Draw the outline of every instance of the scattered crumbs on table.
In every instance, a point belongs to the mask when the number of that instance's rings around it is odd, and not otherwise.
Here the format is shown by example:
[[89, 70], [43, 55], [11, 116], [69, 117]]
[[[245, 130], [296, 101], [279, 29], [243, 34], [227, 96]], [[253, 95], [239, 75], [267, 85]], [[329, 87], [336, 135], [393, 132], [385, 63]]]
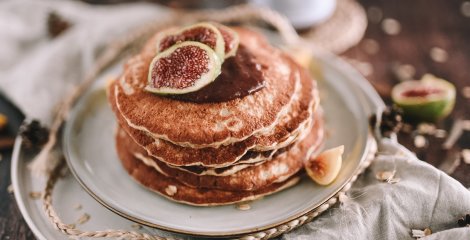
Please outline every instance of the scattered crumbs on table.
[[409, 64], [397, 64], [392, 67], [392, 70], [396, 77], [401, 81], [406, 81], [411, 80], [413, 79], [416, 72], [416, 71], [415, 67]]
[[391, 18], [387, 18], [382, 21], [382, 29], [386, 34], [391, 35], [396, 35], [400, 33], [401, 29], [401, 24], [396, 20]]
[[384, 182], [389, 182], [393, 179], [394, 179], [396, 172], [395, 170], [391, 171], [381, 171], [377, 172], [375, 176], [377, 180]]
[[461, 163], [461, 159], [460, 152], [456, 151], [452, 151], [447, 155], [442, 164], [439, 165], [438, 168], [443, 171], [449, 175], [451, 175], [455, 170]]
[[411, 133], [413, 130], [413, 126], [411, 124], [405, 123], [404, 123], [402, 127], [401, 131], [405, 133]]
[[237, 204], [236, 207], [237, 209], [242, 211], [246, 211], [251, 209], [251, 206], [247, 203], [240, 203], [242, 204]]
[[136, 223], [135, 223], [131, 225], [132, 228], [136, 230], [138, 230], [142, 228], [142, 226], [140, 224]]
[[77, 224], [80, 224], [81, 225], [89, 221], [90, 219], [90, 215], [86, 213], [85, 213], [77, 220]]
[[0, 149], [11, 149], [13, 147], [15, 142], [15, 138], [11, 137], [7, 137], [9, 136], [5, 137], [0, 137]]
[[432, 230], [429, 228], [425, 228], [424, 230], [416, 229], [412, 229], [412, 237], [415, 238], [419, 239], [420, 238], [428, 236], [432, 234]]
[[418, 133], [421, 134], [434, 135], [436, 131], [436, 126], [434, 124], [426, 123], [420, 123], [417, 127]]
[[414, 146], [418, 148], [424, 148], [427, 144], [427, 139], [422, 135], [416, 135], [413, 140]]
[[362, 45], [363, 49], [367, 54], [372, 55], [373, 55], [379, 52], [380, 47], [377, 41], [373, 39], [364, 39]]
[[359, 62], [357, 66], [359, 71], [365, 76], [370, 76], [373, 72], [373, 68], [372, 64], [371, 64], [367, 62]]
[[450, 133], [447, 138], [443, 144], [443, 148], [446, 149], [451, 149], [454, 145], [456, 141], [460, 138], [464, 130], [464, 121], [460, 119], [453, 121], [452, 126], [450, 132]]
[[401, 179], [399, 178], [393, 178], [387, 181], [386, 182], [390, 184], [395, 184], [401, 181]]
[[436, 129], [435, 133], [434, 134], [435, 137], [438, 138], [445, 138], [447, 135], [447, 131], [442, 129]]
[[82, 205], [78, 203], [76, 204], [75, 204], [73, 208], [75, 209], [73, 210], [77, 210], [77, 211], [82, 209]]
[[425, 230], [424, 228], [424, 235], [427, 236], [431, 235], [432, 234], [432, 230], [430, 228], [426, 228]]
[[29, 197], [33, 200], [37, 200], [41, 198], [42, 194], [42, 192], [32, 191], [30, 192], [29, 193]]
[[423, 230], [417, 229], [412, 229], [411, 232], [413, 238], [421, 238], [426, 236]]
[[470, 17], [470, 1], [465, 1], [461, 4], [461, 8], [460, 8], [462, 15], [466, 17]]
[[432, 47], [429, 53], [432, 60], [439, 63], [442, 63], [447, 61], [449, 57], [448, 53], [444, 49], [437, 47]]
[[470, 149], [464, 149], [461, 151], [461, 155], [463, 160], [466, 164], [470, 164]]
[[372, 6], [367, 9], [367, 16], [370, 22], [375, 23], [379, 23], [382, 19], [383, 15], [383, 11], [378, 7]]
[[466, 86], [462, 88], [462, 95], [466, 98], [470, 99], [470, 86]]
[[470, 120], [462, 120], [462, 126], [464, 130], [469, 131], [470, 131]]
[[12, 193], [14, 192], [14, 189], [12, 184], [10, 184], [7, 188], [7, 192], [11, 194]]

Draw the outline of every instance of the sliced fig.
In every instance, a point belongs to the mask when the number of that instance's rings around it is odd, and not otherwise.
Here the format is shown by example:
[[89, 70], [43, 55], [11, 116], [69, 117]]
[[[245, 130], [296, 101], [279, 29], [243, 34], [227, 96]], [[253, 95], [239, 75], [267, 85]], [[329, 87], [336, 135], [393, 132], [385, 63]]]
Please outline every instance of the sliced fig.
[[148, 84], [146, 90], [153, 93], [164, 94], [182, 94], [196, 91], [214, 81], [221, 71], [221, 66], [222, 62], [216, 53], [208, 46], [199, 42], [189, 41], [185, 41], [172, 46], [157, 55], [152, 61], [149, 67], [148, 80]]
[[239, 38], [238, 33], [230, 28], [218, 23], [212, 23], [215, 25], [222, 35], [224, 41], [225, 47], [225, 59], [230, 57], [235, 56], [238, 49], [239, 42]]
[[342, 162], [342, 155], [344, 151], [344, 146], [343, 145], [327, 150], [318, 155], [316, 158], [310, 159], [305, 163], [305, 169], [310, 178], [318, 184], [323, 185], [327, 185], [333, 182], [339, 173], [341, 168]]
[[434, 122], [449, 115], [455, 105], [456, 91], [454, 85], [444, 79], [440, 79], [430, 74], [425, 74], [420, 81], [406, 81], [396, 85], [392, 90], [392, 98], [395, 103], [396, 104], [403, 109], [404, 117], [410, 120], [417, 121], [421, 121]]
[[200, 23], [183, 28], [180, 30], [171, 29], [162, 33], [158, 38], [157, 43], [157, 53], [164, 51], [169, 48], [176, 44], [186, 41], [193, 41], [202, 43], [208, 46], [214, 50], [219, 57], [219, 58], [224, 59], [224, 53], [225, 45], [223, 37], [220, 31], [213, 24], [209, 23]]

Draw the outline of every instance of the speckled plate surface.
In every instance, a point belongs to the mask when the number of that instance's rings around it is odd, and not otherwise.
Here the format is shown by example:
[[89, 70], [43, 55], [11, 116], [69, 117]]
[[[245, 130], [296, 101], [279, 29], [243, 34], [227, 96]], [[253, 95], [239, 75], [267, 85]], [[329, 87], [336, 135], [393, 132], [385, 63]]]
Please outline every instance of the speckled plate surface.
[[[327, 187], [320, 187], [306, 178], [292, 188], [251, 203], [251, 209], [247, 211], [240, 211], [232, 205], [217, 207], [194, 207], [172, 202], [136, 184], [121, 166], [115, 152], [113, 134], [116, 123], [105, 97], [104, 86], [107, 76], [119, 74], [120, 67], [116, 67], [103, 74], [101, 79], [81, 98], [75, 107], [64, 129], [63, 143], [68, 164], [77, 181], [70, 174], [59, 182], [54, 192], [55, 206], [65, 222], [73, 222], [85, 211], [92, 216], [90, 221], [79, 227], [88, 230], [96, 230], [113, 228], [130, 229], [133, 221], [149, 226], [139, 231], [164, 235], [166, 233], [155, 229], [200, 236], [237, 236], [277, 226], [310, 212], [338, 192], [350, 178], [365, 156], [367, 146], [368, 116], [384, 104], [366, 80], [348, 65], [333, 56], [324, 56], [318, 60], [325, 78], [319, 81], [322, 100], [322, 105], [325, 110], [328, 136], [325, 148], [345, 144], [345, 151], [342, 170], [335, 182]], [[35, 234], [41, 239], [57, 239], [64, 236], [54, 230], [42, 212], [40, 201], [28, 199], [28, 192], [42, 190], [45, 181], [32, 176], [26, 168], [26, 163], [31, 157], [21, 150], [21, 139], [17, 139], [12, 166], [12, 176], [16, 197], [23, 215]], [[79, 203], [84, 207], [80, 210], [75, 210], [73, 206]]]

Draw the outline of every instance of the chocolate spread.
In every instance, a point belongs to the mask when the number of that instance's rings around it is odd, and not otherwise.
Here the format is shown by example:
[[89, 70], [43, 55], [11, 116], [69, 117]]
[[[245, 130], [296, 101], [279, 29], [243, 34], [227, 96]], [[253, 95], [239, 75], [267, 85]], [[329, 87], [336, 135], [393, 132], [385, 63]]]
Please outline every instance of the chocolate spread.
[[213, 82], [197, 91], [189, 93], [177, 95], [169, 95], [168, 97], [179, 100], [201, 103], [216, 102], [223, 102], [246, 96], [262, 89], [265, 85], [263, 70], [266, 67], [257, 63], [246, 47], [240, 44], [236, 55], [233, 57], [225, 59], [221, 69], [221, 73]]

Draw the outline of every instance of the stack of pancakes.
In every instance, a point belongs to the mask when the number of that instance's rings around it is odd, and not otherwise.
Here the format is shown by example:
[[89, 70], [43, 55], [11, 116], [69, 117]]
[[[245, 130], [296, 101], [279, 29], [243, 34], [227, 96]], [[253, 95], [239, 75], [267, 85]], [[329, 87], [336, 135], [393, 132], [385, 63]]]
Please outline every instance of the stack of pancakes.
[[265, 38], [256, 32], [241, 28], [235, 28], [240, 37], [240, 46], [250, 53], [253, 61], [262, 66], [262, 74], [265, 86], [261, 90], [243, 97], [223, 102], [199, 103], [177, 100], [145, 91], [150, 62], [155, 55], [155, 38], [150, 39], [141, 52], [129, 60], [125, 65], [123, 74], [108, 86], [108, 99], [117, 118], [119, 127], [116, 136], [116, 146], [119, 157], [124, 167], [133, 178], [146, 187], [175, 201], [201, 206], [220, 205], [250, 200], [282, 190], [297, 183], [304, 161], [317, 151], [323, 140], [323, 128], [318, 93], [315, 82], [306, 71], [285, 54], [269, 45]]

